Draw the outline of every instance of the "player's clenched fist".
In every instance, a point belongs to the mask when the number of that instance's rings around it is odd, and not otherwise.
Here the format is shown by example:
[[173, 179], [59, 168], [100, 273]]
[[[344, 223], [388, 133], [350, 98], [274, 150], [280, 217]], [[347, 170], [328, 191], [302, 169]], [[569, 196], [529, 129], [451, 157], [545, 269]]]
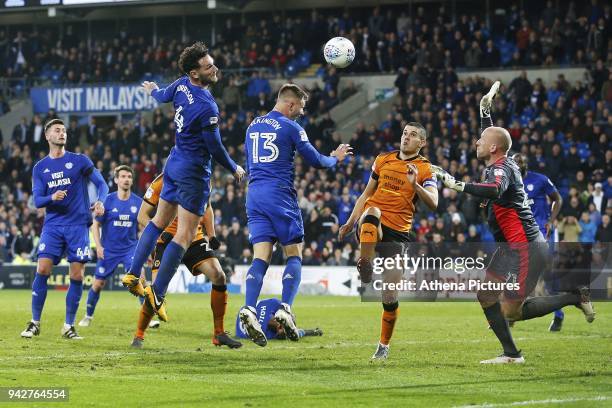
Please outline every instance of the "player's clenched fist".
[[59, 190], [54, 193], [53, 193], [51, 197], [53, 201], [60, 201], [64, 199], [67, 195], [67, 190]]
[[335, 157], [339, 160], [337, 161], [343, 161], [346, 156], [354, 154], [352, 152], [352, 147], [348, 144], [340, 144], [337, 149], [331, 152], [330, 156]]
[[93, 214], [95, 217], [104, 215], [104, 206], [102, 202], [100, 201], [96, 201], [93, 206]]

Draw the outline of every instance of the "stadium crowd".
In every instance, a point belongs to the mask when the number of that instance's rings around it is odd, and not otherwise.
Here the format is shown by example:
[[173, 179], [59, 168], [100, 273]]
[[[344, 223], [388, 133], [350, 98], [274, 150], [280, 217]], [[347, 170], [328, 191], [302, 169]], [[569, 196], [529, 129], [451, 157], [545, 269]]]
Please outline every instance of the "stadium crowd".
[[[349, 72], [396, 72], [402, 66], [428, 66], [434, 69], [441, 69], [448, 65], [459, 68], [571, 65], [583, 65], [612, 58], [611, 5], [598, 0], [583, 2], [549, 0], [542, 6], [520, 9], [516, 3], [493, 11], [490, 22], [481, 9], [483, 3], [463, 4], [464, 12], [452, 18], [448, 5], [419, 6], [410, 14], [403, 5], [368, 8], [301, 10], [263, 15], [253, 13], [240, 16], [225, 16], [217, 26], [213, 46], [213, 55], [220, 69], [264, 68], [271, 74], [282, 75], [288, 63], [305, 52], [315, 62], [320, 62], [322, 45], [332, 36], [347, 36], [356, 46], [356, 62], [345, 70]], [[56, 85], [68, 85], [110, 82], [134, 82], [146, 77], [172, 77], [177, 71], [177, 58], [187, 37], [154, 35], [149, 28], [154, 25], [132, 24], [128, 22], [121, 23], [114, 34], [96, 33], [95, 39], [89, 39], [86, 25], [11, 27], [0, 29], [0, 78], [44, 78]], [[184, 36], [189, 37], [200, 21], [185, 20]]]
[[[479, 77], [459, 81], [452, 70], [424, 72], [422, 78], [414, 81], [402, 73], [397, 76], [398, 102], [382, 124], [360, 124], [351, 141], [356, 156], [341, 167], [331, 170], [317, 170], [304, 164], [299, 156], [296, 161], [296, 188], [305, 224], [304, 265], [353, 265], [358, 257], [354, 240], [337, 242], [338, 229], [347, 219], [355, 201], [367, 183], [375, 154], [389, 150], [398, 144], [403, 122], [410, 120], [420, 121], [426, 126], [429, 136], [428, 145], [421, 153], [459, 178], [478, 179], [484, 166], [476, 160], [473, 144], [479, 128], [477, 108], [481, 93], [489, 84]], [[595, 66], [590, 71], [590, 81], [570, 84], [562, 76], [547, 90], [539, 80], [532, 83], [522, 74], [501, 90], [493, 115], [497, 124], [509, 127], [513, 140], [513, 150], [528, 154], [530, 169], [544, 173], [556, 184], [565, 200], [556, 226], [560, 239], [579, 242], [612, 241], [610, 221], [612, 214], [612, 118], [609, 114], [610, 104], [597, 81], [604, 77], [609, 87], [611, 79], [606, 68]], [[101, 130], [94, 121], [81, 127], [74, 121], [68, 125], [68, 150], [82, 152], [91, 157], [113, 189], [112, 170], [119, 164], [132, 165], [136, 173], [134, 191], [141, 196], [151, 181], [163, 169], [163, 161], [173, 144], [173, 113], [156, 109], [150, 122], [142, 117]], [[31, 123], [23, 122], [15, 126], [11, 142], [0, 159], [0, 178], [6, 181], [0, 190], [0, 256], [5, 262], [27, 260], [34, 256], [44, 212], [31, 206], [31, 170], [34, 162], [46, 155], [47, 149], [41, 125], [56, 114], [50, 111], [45, 119], [36, 115]], [[430, 240], [437, 234], [446, 241], [475, 242], [492, 240], [477, 199], [444, 188], [437, 212], [420, 209], [414, 219], [414, 232], [420, 241]], [[222, 244], [220, 252], [234, 263], [248, 263], [252, 254], [248, 244], [244, 203], [246, 184], [234, 184], [232, 176], [215, 169], [212, 202], [216, 217], [216, 232]], [[274, 92], [269, 93], [263, 106], [236, 112], [224, 97], [219, 98], [222, 119], [221, 134], [231, 156], [244, 163], [242, 146], [245, 130], [253, 117], [269, 109]], [[309, 107], [317, 107], [323, 92], [315, 89], [302, 122], [311, 140], [320, 151], [328, 153], [341, 141], [328, 114], [318, 116]], [[273, 262], [282, 262], [282, 254], [278, 251]], [[246, 97], [246, 87], [239, 89], [240, 98]], [[223, 81], [229, 86], [232, 79]]]
[[[608, 68], [612, 57], [610, 35], [610, 6], [593, 2], [579, 11], [572, 1], [565, 10], [552, 9], [550, 4], [535, 17], [511, 5], [501, 25], [494, 22], [488, 30], [481, 17], [464, 15], [452, 23], [444, 6], [431, 16], [419, 7], [413, 17], [390, 10], [371, 9], [360, 19], [354, 16], [360, 9], [350, 9], [336, 19], [317, 12], [280, 19], [277, 15], [239, 29], [230, 18], [219, 34], [213, 52], [221, 68], [230, 70], [213, 89], [221, 108], [221, 134], [231, 156], [243, 164], [243, 142], [246, 127], [255, 116], [272, 108], [275, 95], [266, 74], [260, 70], [238, 73], [230, 68], [267, 67], [279, 74], [287, 60], [312, 44], [322, 44], [330, 35], [345, 34], [355, 43], [358, 55], [350, 71], [396, 72], [397, 103], [382, 124], [360, 124], [350, 142], [355, 148], [355, 157], [340, 168], [325, 171], [310, 168], [297, 157], [295, 185], [305, 225], [304, 265], [354, 265], [359, 256], [355, 241], [337, 242], [337, 234], [367, 182], [375, 154], [397, 147], [404, 122], [421, 121], [427, 128], [430, 140], [422, 153], [460, 179], [479, 179], [483, 165], [476, 160], [473, 142], [479, 133], [478, 101], [489, 84], [477, 76], [460, 81], [453, 67], [473, 67], [567, 64], [588, 64], [589, 78], [570, 84], [562, 75], [548, 88], [539, 80], [531, 83], [524, 74], [505, 85], [495, 103], [494, 120], [511, 131], [514, 150], [528, 154], [531, 169], [546, 174], [557, 186], [565, 200], [556, 226], [560, 240], [585, 242], [612, 241], [612, 171], [612, 115], [612, 74]], [[177, 75], [176, 59], [182, 43], [162, 40], [154, 46], [141, 37], [122, 36], [88, 46], [67, 28], [62, 39], [36, 31], [17, 33], [12, 40], [0, 29], [0, 68], [0, 77], [50, 76], [60, 84], [136, 80], [150, 73], [162, 77]], [[0, 262], [27, 262], [34, 258], [44, 213], [31, 203], [31, 172], [33, 164], [48, 152], [41, 125], [57, 114], [52, 111], [17, 124], [0, 156]], [[68, 125], [68, 150], [85, 153], [93, 160], [113, 189], [112, 171], [119, 164], [131, 165], [137, 174], [133, 190], [141, 196], [159, 171], [174, 141], [173, 112], [157, 109], [150, 120], [144, 117], [100, 127], [93, 119], [85, 126], [73, 119]], [[436, 213], [419, 209], [414, 220], [414, 232], [420, 241], [442, 238], [447, 241], [476, 242], [492, 240], [476, 198], [444, 189]], [[233, 263], [248, 264], [252, 254], [248, 244], [244, 202], [246, 184], [236, 185], [230, 175], [215, 170], [212, 199], [216, 217], [216, 233], [222, 243], [219, 253]], [[355, 91], [354, 85], [338, 93], [339, 74], [332, 67], [324, 71], [324, 87], [311, 89], [306, 115], [301, 122], [315, 146], [326, 155], [341, 141], [328, 110]], [[272, 263], [281, 263], [283, 255], [277, 250]], [[491, 55], [489, 41], [495, 38], [493, 48], [504, 46]], [[499, 61], [510, 54], [510, 62]]]

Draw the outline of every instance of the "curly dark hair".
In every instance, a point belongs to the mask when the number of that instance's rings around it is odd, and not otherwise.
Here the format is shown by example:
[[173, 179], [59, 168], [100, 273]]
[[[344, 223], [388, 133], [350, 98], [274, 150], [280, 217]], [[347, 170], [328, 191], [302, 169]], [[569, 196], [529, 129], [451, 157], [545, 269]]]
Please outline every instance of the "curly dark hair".
[[179, 68], [183, 74], [188, 75], [190, 71], [199, 68], [199, 60], [204, 57], [207, 56], [209, 51], [206, 45], [202, 42], [197, 42], [192, 45], [188, 47], [183, 50], [179, 57], [178, 64]]

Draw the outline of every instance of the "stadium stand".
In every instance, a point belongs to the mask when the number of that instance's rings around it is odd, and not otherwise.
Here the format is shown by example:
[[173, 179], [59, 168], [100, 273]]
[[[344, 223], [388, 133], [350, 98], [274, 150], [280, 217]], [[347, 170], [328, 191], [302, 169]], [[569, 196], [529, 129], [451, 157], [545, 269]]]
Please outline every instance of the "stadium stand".
[[[394, 148], [400, 136], [403, 122], [415, 120], [425, 124], [431, 137], [423, 154], [460, 179], [479, 179], [482, 168], [471, 148], [478, 133], [478, 99], [489, 84], [476, 74], [460, 81], [454, 69], [496, 67], [587, 66], [588, 78], [571, 84], [562, 76], [548, 86], [540, 80], [531, 81], [523, 74], [504, 86], [494, 108], [493, 119], [511, 131], [515, 150], [529, 154], [531, 169], [546, 174], [557, 186], [565, 201], [557, 224], [561, 240], [609, 241], [611, 237], [612, 197], [612, 115], [612, 73], [609, 68], [612, 57], [610, 6], [576, 6], [572, 1], [567, 8], [553, 8], [550, 0], [544, 9], [531, 14], [512, 5], [489, 24], [476, 14], [466, 13], [453, 22], [444, 6], [427, 12], [420, 6], [411, 18], [392, 6], [385, 8], [289, 12], [287, 18], [247, 16], [242, 24], [230, 18], [214, 40], [213, 53], [224, 75], [213, 92], [221, 103], [221, 134], [231, 156], [242, 162], [244, 132], [253, 117], [271, 108], [275, 92], [269, 79], [294, 74], [320, 59], [319, 45], [332, 35], [346, 35], [357, 47], [356, 63], [343, 72], [394, 73], [397, 101], [383, 123], [360, 123], [350, 142], [355, 148], [355, 156], [343, 172], [316, 170], [296, 160], [296, 186], [306, 228], [304, 265], [354, 265], [359, 256], [354, 241], [337, 242], [338, 227], [347, 219], [353, 204], [367, 182], [374, 155]], [[36, 27], [0, 30], [0, 80], [12, 85], [0, 100], [0, 114], [11, 109], [7, 101], [34, 84], [71, 85], [110, 82], [135, 82], [142, 79], [165, 81], [177, 75], [176, 58], [182, 42], [119, 30], [108, 38], [88, 42], [68, 24], [60, 35], [60, 25], [40, 31]], [[34, 260], [43, 214], [31, 204], [31, 168], [47, 151], [41, 124], [57, 114], [52, 111], [14, 124], [12, 135], [5, 134], [0, 160], [0, 262], [24, 263]], [[113, 190], [112, 171], [119, 163], [133, 166], [136, 172], [135, 191], [141, 195], [159, 170], [173, 143], [173, 112], [157, 109], [149, 119], [145, 115], [100, 126], [93, 119], [86, 123], [70, 120], [67, 150], [88, 153]], [[413, 228], [419, 240], [428, 240], [437, 232], [448, 240], [476, 242], [492, 240], [479, 208], [479, 202], [470, 196], [444, 189], [437, 212], [419, 211]], [[222, 244], [219, 252], [238, 265], [251, 263], [244, 207], [245, 185], [235, 186], [230, 177], [215, 170], [213, 193], [217, 234]], [[302, 124], [318, 149], [327, 153], [341, 140], [328, 111], [349, 97], [352, 91], [338, 93], [339, 73], [321, 66], [318, 72], [325, 86], [310, 88], [310, 100]], [[282, 253], [275, 252], [272, 263], [282, 263]]]

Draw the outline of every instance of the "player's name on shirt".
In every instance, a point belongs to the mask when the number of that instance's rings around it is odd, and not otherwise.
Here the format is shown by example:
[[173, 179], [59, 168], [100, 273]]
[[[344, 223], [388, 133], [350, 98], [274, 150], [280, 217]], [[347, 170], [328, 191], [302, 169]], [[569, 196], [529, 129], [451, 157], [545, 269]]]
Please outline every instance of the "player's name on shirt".
[[185, 94], [188, 100], [188, 102], [190, 105], [194, 103], [194, 98], [190, 91], [186, 85], [185, 85], [182, 84], [177, 87], [177, 91], [182, 92]]
[[258, 321], [260, 324], [260, 325], [264, 326], [264, 322], [265, 322], [267, 306], [266, 305], [262, 305], [261, 308], [260, 313], [259, 311]]
[[51, 176], [52, 180], [47, 183], [48, 187], [48, 188], [52, 188], [60, 186], [68, 185], [72, 184], [70, 178], [64, 178], [64, 173], [65, 172], [61, 171], [60, 172], [52, 173]]
[[278, 130], [282, 128], [281, 124], [276, 120], [268, 117], [262, 116], [263, 117], [258, 117], [254, 119], [249, 127], [258, 124], [266, 124], [271, 126], [276, 130]]

